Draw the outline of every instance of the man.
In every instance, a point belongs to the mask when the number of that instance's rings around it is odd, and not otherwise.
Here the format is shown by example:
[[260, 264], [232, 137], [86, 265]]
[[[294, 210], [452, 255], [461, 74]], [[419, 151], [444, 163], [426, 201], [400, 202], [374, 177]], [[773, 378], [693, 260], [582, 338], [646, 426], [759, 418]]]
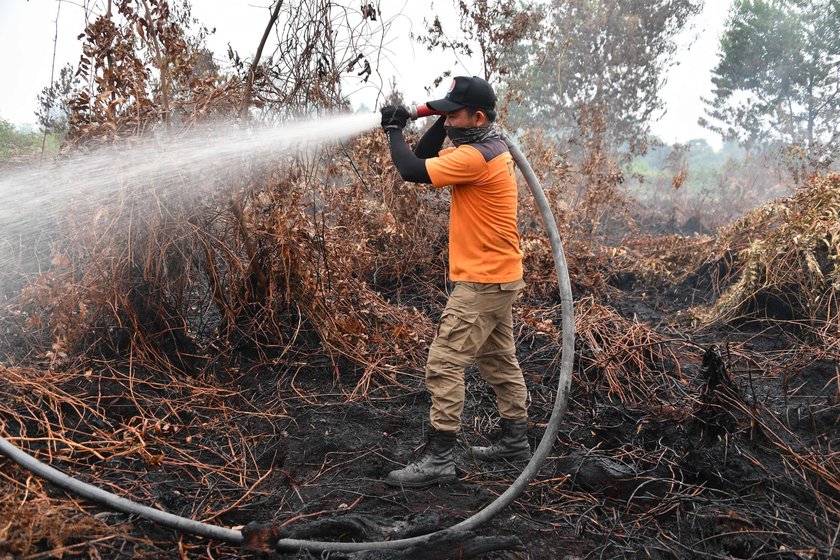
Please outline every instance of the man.
[[[451, 186], [452, 195], [449, 230], [450, 279], [456, 283], [440, 320], [436, 336], [430, 348], [426, 370], [426, 385], [432, 396], [430, 416], [431, 430], [422, 456], [404, 468], [390, 472], [385, 483], [397, 486], [422, 487], [456, 479], [453, 455], [464, 402], [464, 368], [475, 360], [481, 375], [494, 389], [501, 418], [502, 434], [498, 442], [488, 447], [471, 447], [472, 454], [480, 460], [521, 460], [531, 457], [527, 436], [527, 390], [516, 358], [512, 324], [512, 303], [525, 285], [522, 279], [522, 255], [516, 222], [517, 192], [512, 159], [495, 123], [496, 96], [491, 85], [480, 77], [455, 77], [445, 98], [427, 103], [429, 107], [444, 114], [422, 137], [413, 153], [407, 146], [402, 131], [410, 116], [405, 108], [389, 106], [382, 109], [382, 125], [388, 137], [393, 161], [404, 180], [432, 185], [437, 188]], [[456, 147], [440, 151], [447, 136]]]

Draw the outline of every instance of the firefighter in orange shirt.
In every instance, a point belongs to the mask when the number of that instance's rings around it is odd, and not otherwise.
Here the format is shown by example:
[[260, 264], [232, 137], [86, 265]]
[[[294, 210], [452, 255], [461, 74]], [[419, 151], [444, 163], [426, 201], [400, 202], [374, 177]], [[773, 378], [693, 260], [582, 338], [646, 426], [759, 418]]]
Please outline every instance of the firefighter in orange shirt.
[[[382, 109], [382, 125], [388, 137], [393, 162], [405, 181], [430, 184], [437, 188], [450, 186], [452, 195], [449, 229], [449, 251], [450, 279], [456, 283], [440, 320], [436, 336], [430, 348], [426, 369], [426, 385], [431, 394], [430, 431], [422, 456], [404, 468], [389, 473], [385, 483], [397, 486], [422, 487], [455, 479], [454, 449], [464, 403], [464, 369], [476, 361], [481, 376], [494, 388], [501, 418], [501, 438], [489, 447], [470, 447], [471, 453], [480, 460], [523, 460], [531, 457], [527, 436], [527, 390], [515, 353], [512, 319], [512, 304], [523, 287], [520, 239], [516, 223], [517, 191], [512, 158], [495, 122], [496, 97], [491, 84], [478, 77], [455, 77], [445, 98], [427, 103], [428, 107], [445, 114], [424, 134], [413, 153], [405, 142], [402, 131], [410, 117], [406, 108], [389, 106]], [[447, 136], [455, 147], [440, 150]]]

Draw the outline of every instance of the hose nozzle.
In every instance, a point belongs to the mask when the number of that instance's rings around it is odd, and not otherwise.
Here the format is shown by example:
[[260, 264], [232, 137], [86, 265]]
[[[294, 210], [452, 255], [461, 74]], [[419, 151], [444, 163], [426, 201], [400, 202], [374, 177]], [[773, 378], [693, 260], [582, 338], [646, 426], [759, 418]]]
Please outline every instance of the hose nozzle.
[[446, 113], [429, 108], [427, 104], [422, 104], [420, 105], [413, 105], [408, 108], [409, 114], [411, 119], [415, 120], [419, 118], [424, 117], [436, 115], [442, 115]]

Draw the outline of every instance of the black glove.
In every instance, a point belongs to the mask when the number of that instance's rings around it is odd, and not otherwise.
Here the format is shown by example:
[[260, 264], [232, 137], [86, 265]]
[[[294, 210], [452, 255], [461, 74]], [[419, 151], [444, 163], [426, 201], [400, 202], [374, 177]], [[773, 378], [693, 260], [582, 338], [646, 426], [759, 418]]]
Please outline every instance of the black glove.
[[381, 125], [385, 131], [392, 129], [401, 130], [405, 127], [410, 117], [408, 110], [404, 107], [386, 106], [381, 109], [382, 116]]

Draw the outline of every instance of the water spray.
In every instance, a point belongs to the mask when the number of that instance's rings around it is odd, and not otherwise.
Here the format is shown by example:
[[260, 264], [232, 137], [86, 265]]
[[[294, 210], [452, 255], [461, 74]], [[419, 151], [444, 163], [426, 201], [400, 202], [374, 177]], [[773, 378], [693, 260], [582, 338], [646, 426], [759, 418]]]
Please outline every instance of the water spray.
[[[220, 187], [216, 179], [254, 167], [275, 163], [284, 156], [347, 140], [376, 127], [380, 121], [379, 115], [369, 113], [332, 115], [249, 127], [235, 122], [212, 122], [183, 131], [144, 135], [125, 142], [108, 145], [40, 166], [0, 173], [0, 230], [13, 224], [16, 229], [27, 228], [39, 231], [38, 220], [66, 212], [71, 200], [73, 213], [79, 215], [96, 209], [109, 197], [130, 184], [135, 190], [141, 185], [154, 185], [156, 190], [171, 194], [193, 194], [202, 188], [215, 191]], [[189, 192], [178, 192], [179, 184], [190, 183]], [[0, 267], [4, 264], [0, 245]]]
[[[523, 153], [509, 135], [503, 133], [502, 138], [508, 146], [513, 159], [523, 175], [535, 200], [551, 245], [561, 302], [562, 355], [556, 397], [546, 429], [530, 461], [507, 490], [478, 512], [449, 528], [416, 537], [388, 541], [366, 542], [328, 542], [282, 538], [271, 530], [264, 532], [264, 537], [237, 530], [199, 522], [136, 503], [74, 478], [40, 461], [16, 447], [0, 436], [0, 452], [19, 465], [59, 487], [116, 511], [138, 515], [173, 529], [241, 545], [246, 539], [249, 546], [272, 546], [278, 550], [305, 550], [322, 552], [356, 552], [370, 550], [401, 549], [428, 544], [439, 539], [456, 538], [483, 525], [518, 498], [539, 471], [552, 448], [566, 408], [571, 383], [574, 352], [574, 330], [572, 292], [565, 255], [553, 215], [540, 183]], [[423, 104], [408, 109], [412, 119], [443, 114]], [[247, 142], [247, 148], [265, 150], [265, 142]], [[365, 116], [366, 129], [373, 128], [376, 118]], [[322, 138], [310, 130], [313, 140]], [[160, 172], [160, 161], [154, 171]]]

